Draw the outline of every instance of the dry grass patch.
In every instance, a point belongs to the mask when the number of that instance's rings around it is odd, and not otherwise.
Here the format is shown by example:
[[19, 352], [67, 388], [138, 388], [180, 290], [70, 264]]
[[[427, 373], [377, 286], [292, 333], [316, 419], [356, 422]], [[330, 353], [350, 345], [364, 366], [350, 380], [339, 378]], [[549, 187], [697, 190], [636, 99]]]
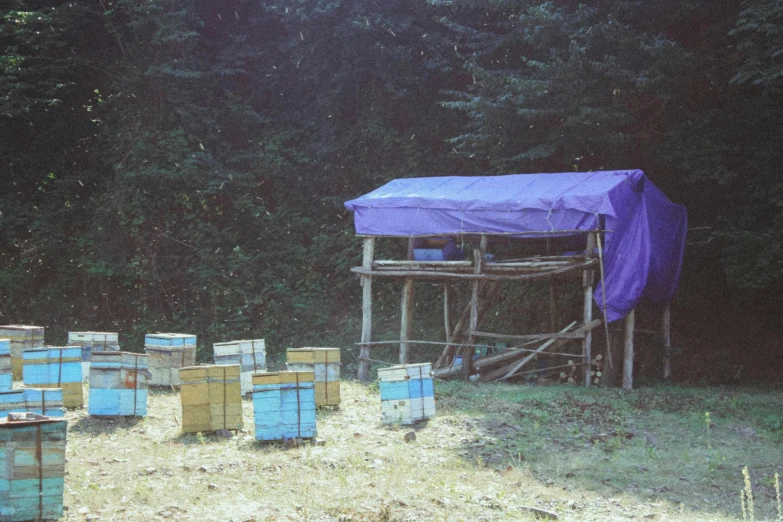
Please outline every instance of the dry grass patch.
[[[591, 446], [587, 452], [565, 439], [553, 444], [549, 420], [502, 394], [517, 387], [437, 386], [438, 417], [414, 428], [416, 440], [406, 443], [404, 437], [412, 428], [380, 425], [380, 403], [375, 387], [344, 381], [342, 408], [318, 412], [319, 445], [306, 442], [296, 447], [257, 443], [252, 437], [252, 403], [244, 401], [245, 431], [231, 438], [180, 433], [180, 405], [176, 392], [151, 392], [147, 419], [132, 421], [89, 418], [84, 411], [69, 413], [66, 490], [67, 520], [119, 520], [280, 521], [537, 520], [530, 506], [558, 513], [560, 520], [724, 520], [732, 517], [698, 511], [667, 500], [665, 495], [637, 495], [635, 491], [616, 491], [586, 479], [589, 470], [606, 470], [606, 452]], [[484, 409], [475, 413], [464, 405]], [[474, 397], [475, 402], [463, 401], [465, 396]]]

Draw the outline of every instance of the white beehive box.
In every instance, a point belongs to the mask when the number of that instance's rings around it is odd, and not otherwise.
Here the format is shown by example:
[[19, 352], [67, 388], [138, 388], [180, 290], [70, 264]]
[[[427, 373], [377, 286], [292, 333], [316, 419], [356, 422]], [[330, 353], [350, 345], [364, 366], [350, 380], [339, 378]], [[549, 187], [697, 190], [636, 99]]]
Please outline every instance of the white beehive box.
[[240, 375], [241, 391], [242, 395], [251, 393], [253, 389], [252, 380], [253, 373], [261, 372], [266, 370], [266, 360], [265, 343], [264, 339], [257, 339], [253, 340], [240, 340], [217, 343], [213, 343], [213, 360], [216, 365], [240, 365]]

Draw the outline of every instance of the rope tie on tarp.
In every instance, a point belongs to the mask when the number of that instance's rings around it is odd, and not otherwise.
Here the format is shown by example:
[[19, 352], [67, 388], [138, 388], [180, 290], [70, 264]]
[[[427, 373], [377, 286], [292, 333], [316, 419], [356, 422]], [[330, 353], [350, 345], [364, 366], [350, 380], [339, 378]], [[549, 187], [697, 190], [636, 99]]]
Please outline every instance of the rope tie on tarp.
[[36, 426], [36, 459], [38, 466], [38, 496], [39, 520], [43, 520], [43, 466], [41, 425], [39, 422]]
[[[255, 347], [255, 340], [251, 340], [251, 349], [253, 360], [253, 372], [257, 371], [257, 365]], [[240, 349], [240, 365], [241, 363], [241, 351]]]
[[421, 401], [421, 410], [422, 420], [425, 416], [424, 399], [423, 376], [423, 370], [421, 366], [419, 366], [419, 381], [420, 385]]
[[550, 228], [550, 232], [554, 233], [554, 227], [550, 219], [551, 214], [552, 216], [553, 208], [550, 207], [550, 208], [546, 217], [546, 222], [549, 224]]
[[[327, 405], [329, 404], [328, 397], [328, 386], [329, 382], [328, 377], [328, 355], [326, 350], [324, 350], [324, 376], [325, 398], [325, 404]], [[315, 387], [315, 381], [314, 383], [314, 389]]]
[[58, 376], [57, 384], [59, 388], [60, 385], [61, 386], [62, 375], [63, 355], [63, 350], [62, 348], [58, 350], [59, 354]]
[[[603, 258], [603, 251], [601, 237], [601, 233], [596, 233], [597, 243], [599, 258], [599, 264], [600, 278], [602, 290], [602, 299], [604, 319], [604, 325], [607, 349], [607, 362], [609, 368], [613, 368], [613, 364], [611, 352], [611, 343], [607, 318], [606, 290], [605, 283], [604, 263]], [[596, 213], [596, 218], [598, 221], [598, 213]]]
[[227, 381], [226, 366], [222, 366], [223, 376], [223, 430], [227, 429], [227, 422], [226, 418], [227, 414]]
[[134, 372], [134, 381], [133, 402], [133, 415], [136, 416], [137, 411], [137, 407], [138, 373], [138, 355], [134, 355], [134, 360], [135, 358], [133, 374]]
[[301, 410], [300, 393], [300, 389], [299, 372], [295, 372], [296, 378], [296, 387], [297, 409], [297, 438], [301, 438]]

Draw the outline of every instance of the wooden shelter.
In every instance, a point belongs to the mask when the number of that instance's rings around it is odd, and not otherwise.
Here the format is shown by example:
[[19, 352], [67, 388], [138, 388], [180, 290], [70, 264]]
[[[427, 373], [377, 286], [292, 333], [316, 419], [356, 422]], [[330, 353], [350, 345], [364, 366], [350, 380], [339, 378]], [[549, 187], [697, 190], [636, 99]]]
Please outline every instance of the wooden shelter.
[[[662, 335], [669, 340], [670, 318], [669, 303], [678, 281], [687, 220], [684, 208], [671, 202], [638, 171], [616, 171], [608, 172], [440, 178], [399, 179], [345, 205], [355, 212], [356, 231], [363, 241], [363, 262], [351, 271], [360, 275], [362, 287], [362, 332], [358, 378], [368, 379], [372, 346], [399, 343], [399, 364], [407, 364], [412, 344], [442, 344], [444, 348], [435, 365], [435, 376], [442, 378], [459, 375], [488, 383], [538, 371], [525, 369], [528, 363], [545, 354], [567, 355], [569, 362], [562, 371], [573, 379], [575, 368], [586, 387], [600, 381], [596, 365], [618, 363], [611, 360], [611, 350], [594, 354], [593, 330], [603, 326], [608, 336], [607, 322], [625, 318], [623, 387], [632, 388], [634, 307], [643, 300], [663, 305]], [[501, 284], [536, 280], [549, 281], [550, 329], [546, 332], [521, 335], [486, 331], [481, 328], [482, 318], [497, 297]], [[415, 281], [439, 281], [443, 286], [445, 342], [411, 340]], [[393, 278], [402, 281], [400, 337], [398, 341], [372, 341], [372, 283], [376, 278]], [[522, 257], [501, 258], [494, 255], [491, 246], [501, 238], [525, 244], [543, 239], [577, 241], [584, 247], [555, 255], [542, 252]], [[561, 279], [582, 288], [582, 313], [564, 328], [557, 328], [557, 302]], [[383, 238], [403, 238], [408, 241], [407, 260], [375, 260], [375, 242]], [[460, 317], [450, 317], [455, 287], [460, 280], [470, 288], [470, 301]], [[475, 348], [500, 339], [513, 342], [513, 347], [475, 357]], [[454, 259], [454, 243], [472, 243], [472, 252], [465, 252], [466, 259]], [[566, 342], [581, 342], [580, 352], [563, 354], [558, 351]], [[668, 353], [663, 374], [669, 376]]]

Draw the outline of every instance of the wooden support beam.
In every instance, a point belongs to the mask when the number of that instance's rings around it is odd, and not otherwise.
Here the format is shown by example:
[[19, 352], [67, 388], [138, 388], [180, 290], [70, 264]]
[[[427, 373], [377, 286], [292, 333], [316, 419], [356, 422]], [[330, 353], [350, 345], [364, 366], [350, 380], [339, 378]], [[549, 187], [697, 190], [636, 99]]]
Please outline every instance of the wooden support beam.
[[520, 335], [495, 333], [476, 331], [469, 333], [475, 337], [506, 339], [512, 339], [518, 341], [530, 341], [550, 339], [583, 339], [588, 331], [590, 331], [602, 324], [602, 319], [595, 319], [573, 331], [553, 333], [528, 334]]
[[453, 288], [449, 282], [443, 282], [444, 300], [443, 304], [444, 320], [444, 326], [447, 345], [452, 343], [451, 309], [451, 305], [453, 298]]
[[[592, 319], [593, 292], [594, 274], [594, 270], [590, 269], [585, 269], [583, 273], [583, 290], [584, 294], [583, 307], [583, 323], [588, 324]], [[590, 361], [592, 356], [591, 354], [592, 344], [592, 331], [587, 331], [583, 340], [583, 354], [586, 361]], [[593, 257], [596, 246], [596, 236], [597, 232], [587, 234], [586, 250], [585, 254], [588, 259]], [[584, 369], [585, 375], [584, 379], [585, 387], [589, 387], [591, 383], [590, 366], [588, 363]]]
[[414, 297], [414, 278], [406, 278], [404, 284], [402, 291], [401, 304], [401, 321], [399, 359], [399, 364], [407, 364], [409, 359], [409, 343], [407, 342], [410, 338], [413, 317]]
[[[372, 337], [372, 275], [362, 275], [360, 280], [362, 285], [362, 325], [361, 342], [364, 343], [370, 342]], [[369, 360], [370, 351], [369, 346], [364, 344], [360, 346], [360, 357], [357, 376], [359, 380], [365, 381], [369, 379]], [[362, 268], [366, 270], [371, 270], [374, 253], [374, 237], [365, 237], [363, 240], [363, 259]]]
[[[479, 313], [479, 297], [480, 281], [475, 279], [472, 283], [471, 306], [469, 332], [475, 331], [478, 327]], [[474, 274], [481, 275], [487, 248], [487, 236], [482, 234], [480, 241], [480, 246], [478, 250], [474, 250]], [[472, 346], [463, 350], [463, 378], [468, 381], [472, 373], [472, 358], [475, 350]], [[476, 343], [473, 336], [469, 335], [468, 340], [468, 344], [472, 345]]]
[[663, 375], [664, 380], [671, 380], [671, 305], [669, 301], [664, 305], [662, 321], [662, 331], [664, 346]]
[[433, 279], [454, 279], [508, 281], [525, 281], [550, 278], [554, 277], [577, 276], [581, 277], [581, 271], [596, 264], [595, 259], [566, 265], [561, 267], [543, 268], [534, 270], [507, 268], [500, 271], [491, 273], [484, 272], [479, 274], [473, 273], [458, 273], [439, 270], [404, 270], [400, 269], [390, 270], [373, 270], [372, 268], [358, 267], [350, 268], [351, 272], [363, 275], [371, 275], [381, 277], [419, 277]]
[[625, 319], [624, 361], [623, 368], [623, 390], [632, 390], [633, 386], [633, 372], [634, 342], [635, 311], [631, 310]]

